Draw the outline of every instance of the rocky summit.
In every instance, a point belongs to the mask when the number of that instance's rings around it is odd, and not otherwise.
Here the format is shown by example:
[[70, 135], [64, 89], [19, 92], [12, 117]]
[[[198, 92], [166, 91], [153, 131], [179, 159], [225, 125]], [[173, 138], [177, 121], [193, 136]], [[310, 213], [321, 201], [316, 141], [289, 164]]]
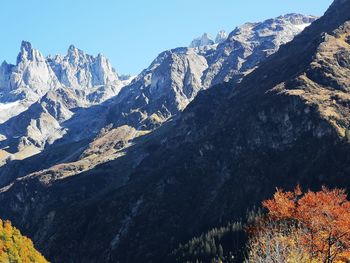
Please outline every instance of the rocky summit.
[[[289, 41], [306, 26], [316, 19], [315, 17], [292, 14], [258, 23], [247, 24], [235, 29], [226, 40], [224, 32], [219, 32], [220, 44], [215, 45], [207, 44], [198, 48], [178, 48], [161, 53], [148, 68], [135, 77], [130, 77], [121, 79], [111, 65], [107, 58], [100, 54], [96, 57], [87, 54], [72, 45], [65, 56], [60, 55], [45, 57], [28, 42], [22, 42], [16, 65], [10, 65], [3, 63], [0, 69], [0, 138], [0, 167], [14, 160], [22, 160], [38, 154], [58, 141], [61, 144], [88, 140], [86, 147], [92, 139], [98, 137], [102, 130], [111, 124], [116, 128], [127, 125], [144, 133], [150, 131], [183, 110], [195, 98], [199, 91], [221, 82], [231, 80], [237, 82], [260, 62], [278, 50], [279, 46]], [[85, 130], [79, 129], [83, 123]], [[59, 161], [55, 160], [51, 165]], [[6, 171], [6, 177], [10, 176]], [[79, 149], [83, 150], [80, 144]]]
[[94, 105], [98, 105], [118, 94], [122, 87], [129, 83], [130, 79], [121, 80], [107, 59], [100, 53], [96, 58], [87, 54], [71, 45], [66, 56], [45, 57], [28, 42], [23, 41], [21, 46], [16, 65], [10, 65], [4, 62], [0, 69], [0, 135], [0, 165], [12, 160], [21, 160], [38, 153], [48, 145], [61, 138], [68, 132], [63, 123], [70, 119], [74, 114], [74, 110], [81, 108], [88, 108]]

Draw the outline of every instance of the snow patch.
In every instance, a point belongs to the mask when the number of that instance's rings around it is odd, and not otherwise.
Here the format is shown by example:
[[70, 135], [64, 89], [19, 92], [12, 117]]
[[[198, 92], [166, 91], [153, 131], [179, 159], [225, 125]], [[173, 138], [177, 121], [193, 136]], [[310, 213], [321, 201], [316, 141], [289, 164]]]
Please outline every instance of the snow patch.
[[6, 110], [11, 108], [16, 107], [18, 106], [20, 102], [18, 101], [14, 102], [8, 103], [0, 103], [0, 110]]
[[303, 30], [307, 27], [311, 25], [311, 23], [303, 23], [305, 24], [295, 25], [294, 25], [297, 29], [302, 30]]
[[30, 102], [20, 101], [14, 101], [16, 102], [4, 103], [0, 103], [0, 124], [4, 123], [5, 122], [11, 118], [18, 115], [27, 109], [31, 104]]

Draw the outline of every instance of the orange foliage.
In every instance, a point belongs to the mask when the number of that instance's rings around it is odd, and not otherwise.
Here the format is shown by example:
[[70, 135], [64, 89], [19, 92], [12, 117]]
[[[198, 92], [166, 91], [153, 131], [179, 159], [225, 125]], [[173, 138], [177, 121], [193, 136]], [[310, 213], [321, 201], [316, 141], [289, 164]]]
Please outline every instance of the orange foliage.
[[281, 190], [277, 190], [272, 199], [263, 202], [263, 206], [268, 209], [268, 220], [275, 222], [283, 222], [283, 225], [289, 224], [289, 226], [297, 227], [303, 230], [302, 233], [301, 246], [307, 250], [311, 258], [321, 262], [348, 262], [350, 259], [350, 204], [344, 190], [337, 189], [331, 190], [323, 187], [322, 191], [316, 192], [309, 191], [303, 195], [299, 186], [292, 192], [285, 192]]

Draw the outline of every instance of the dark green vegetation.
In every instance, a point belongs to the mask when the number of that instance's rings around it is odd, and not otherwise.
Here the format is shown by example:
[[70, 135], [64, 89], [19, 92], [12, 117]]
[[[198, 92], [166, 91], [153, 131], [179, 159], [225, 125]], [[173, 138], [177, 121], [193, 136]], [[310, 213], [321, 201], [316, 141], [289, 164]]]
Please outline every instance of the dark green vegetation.
[[215, 228], [206, 233], [192, 239], [184, 245], [180, 244], [179, 248], [175, 250], [167, 261], [182, 262], [189, 262], [193, 263], [200, 262], [204, 263], [218, 262], [220, 260], [224, 262], [242, 262], [244, 258], [245, 240], [246, 239], [243, 227], [241, 223], [230, 223], [225, 227]]
[[[303, 188], [319, 189], [322, 184], [350, 189], [350, 147], [348, 139], [350, 108], [350, 69], [348, 60], [350, 53], [350, 0], [336, 0], [327, 13], [274, 55], [261, 64], [259, 68], [245, 78], [233, 91], [229, 84], [216, 86], [200, 94], [180, 117], [139, 140], [123, 157], [76, 176], [45, 185], [44, 178], [33, 176], [17, 180], [0, 198], [1, 216], [10, 219], [30, 236], [47, 258], [54, 262], [164, 262], [164, 258], [178, 247], [179, 243], [184, 243], [214, 227], [240, 220], [249, 209], [271, 196], [277, 186], [290, 189], [299, 183]], [[215, 246], [211, 240], [210, 256], [220, 252], [220, 234], [213, 234]], [[221, 244], [225, 255], [226, 246]]]
[[247, 237], [247, 226], [254, 224], [257, 220], [261, 218], [262, 212], [255, 209], [248, 213], [244, 221], [234, 222], [229, 222], [226, 226], [213, 228], [209, 231], [191, 239], [191, 240], [184, 244], [180, 244], [178, 248], [173, 251], [166, 259], [166, 262], [204, 263], [221, 262], [233, 263], [242, 262], [247, 258], [247, 251], [246, 247]]

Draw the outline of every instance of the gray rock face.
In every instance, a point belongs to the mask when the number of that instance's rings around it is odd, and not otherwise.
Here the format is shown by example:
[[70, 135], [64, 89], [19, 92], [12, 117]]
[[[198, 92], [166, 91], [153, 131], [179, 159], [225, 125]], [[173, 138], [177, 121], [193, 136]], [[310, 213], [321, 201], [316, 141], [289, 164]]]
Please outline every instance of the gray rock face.
[[[123, 83], [120, 79], [108, 60], [104, 56], [100, 54], [96, 57], [86, 54], [73, 46], [70, 47], [66, 56], [57, 55], [54, 58], [50, 57], [46, 58], [28, 42], [23, 41], [21, 46], [16, 65], [10, 65], [5, 62], [0, 66], [0, 84], [1, 98], [0, 102], [5, 103], [20, 100], [25, 100], [35, 102], [48, 92], [60, 88], [67, 88], [76, 92], [81, 91], [78, 97], [81, 101], [82, 105], [88, 106], [92, 104], [100, 103], [109, 98], [117, 94], [123, 85]], [[94, 100], [92, 96], [88, 97], [102, 87], [104, 87], [101, 96]]]
[[261, 62], [269, 56], [277, 51], [281, 45], [289, 42], [307, 26], [317, 19], [315, 16], [306, 16], [298, 14], [287, 15], [257, 23], [247, 23], [237, 28], [229, 34], [228, 38], [214, 49], [206, 52], [209, 67], [205, 74], [203, 82], [206, 87], [223, 82], [227, 82], [232, 79], [238, 81], [245, 75], [249, 73]]
[[213, 40], [212, 36], [207, 33], [204, 33], [201, 37], [194, 39], [191, 43], [189, 47], [192, 48], [200, 47], [205, 46], [214, 45], [215, 43], [214, 38]]
[[184, 109], [195, 97], [199, 91], [203, 88], [201, 79], [204, 71], [208, 68], [206, 58], [193, 49], [181, 48], [164, 52], [155, 59], [148, 69], [145, 70], [138, 76], [134, 80], [129, 86], [126, 86], [114, 100], [114, 105], [109, 111], [116, 126], [128, 124], [140, 129], [152, 129], [152, 127], [159, 125], [166, 120]]
[[195, 98], [199, 91], [206, 89], [216, 84], [230, 81], [236, 84], [244, 76], [256, 68], [258, 64], [277, 51], [280, 46], [290, 41], [307, 26], [314, 21], [317, 17], [295, 14], [291, 14], [257, 23], [248, 23], [235, 29], [226, 40], [225, 34], [222, 30], [217, 37], [219, 44], [214, 44], [208, 34], [204, 34], [202, 38], [196, 40], [192, 43], [190, 48], [179, 48], [161, 53], [148, 68], [139, 75], [129, 86], [125, 87], [116, 100], [110, 114], [113, 118], [116, 125], [128, 124], [138, 128], [151, 129], [154, 125], [158, 125], [184, 109]]
[[[202, 37], [199, 44], [192, 44], [193, 48], [178, 48], [161, 53], [148, 68], [131, 81], [131, 77], [119, 77], [107, 59], [102, 54], [95, 57], [87, 54], [73, 46], [69, 48], [66, 56], [59, 55], [46, 58], [28, 42], [23, 42], [17, 60], [17, 65], [2, 64], [0, 68], [0, 110], [0, 132], [1, 138], [0, 147], [4, 153], [0, 159], [0, 166], [10, 155], [12, 159], [24, 159], [41, 151], [59, 139], [64, 138], [65, 143], [87, 139], [91, 140], [102, 129], [111, 123], [116, 128], [126, 124], [138, 130], [151, 131], [186, 108], [199, 92], [223, 81], [239, 82], [242, 77], [252, 71], [259, 63], [278, 50], [281, 45], [289, 41], [307, 25], [316, 19], [315, 17], [292, 14], [258, 23], [249, 23], [237, 28], [227, 37], [224, 31], [219, 32], [215, 44], [207, 34]], [[23, 125], [15, 126], [19, 120]]]
[[[3, 95], [3, 101], [5, 102], [10, 101], [25, 100], [33, 102], [37, 100], [46, 93], [49, 89], [56, 89], [60, 84], [53, 71], [46, 62], [46, 60], [42, 54], [37, 50], [32, 48], [31, 43], [22, 41], [20, 52], [17, 58], [17, 65], [13, 67], [11, 72], [9, 82], [2, 87], [0, 89], [4, 90]], [[5, 93], [7, 89], [7, 94]]]
[[[300, 181], [307, 186], [328, 183], [350, 185], [344, 171], [349, 171], [349, 147], [343, 136], [348, 128], [348, 58], [346, 42], [350, 29], [340, 30], [345, 20], [349, 20], [349, 2], [338, 10], [342, 16], [327, 16], [306, 30], [290, 44], [283, 46], [276, 55], [268, 57], [289, 35], [296, 28], [300, 31], [307, 23], [297, 15], [293, 15], [237, 28], [227, 40], [215, 47], [185, 48], [164, 52], [129, 85], [110, 101], [74, 115], [68, 122], [76, 122], [72, 127], [80, 128], [82, 122], [87, 131], [109, 122], [113, 124], [102, 132], [84, 148], [74, 163], [67, 156], [73, 155], [73, 143], [53, 148], [51, 152], [31, 160], [36, 166], [58, 152], [66, 158], [57, 165], [16, 179], [0, 190], [0, 201], [3, 213], [25, 229], [53, 263], [73, 260], [91, 262], [163, 262], [166, 255], [180, 242], [210, 226], [240, 217], [251, 207], [272, 193], [276, 186], [291, 186]], [[125, 137], [148, 130], [157, 122], [161, 123], [181, 110], [186, 108], [177, 121], [169, 122], [136, 142]], [[99, 160], [107, 150], [119, 156], [90, 170], [84, 170], [95, 160]], [[231, 82], [203, 91], [187, 108], [186, 105], [199, 91], [227, 77]], [[46, 105], [45, 109], [53, 116], [64, 116], [64, 112], [54, 111]], [[88, 123], [92, 115], [99, 123]], [[30, 162], [25, 160], [17, 165], [23, 167]], [[240, 78], [252, 71], [239, 84]], [[17, 167], [7, 166], [9, 172]], [[268, 58], [259, 66], [260, 59]], [[279, 24], [287, 25], [283, 31]], [[323, 34], [328, 31], [333, 37]], [[330, 178], [321, 173], [330, 173]], [[45, 102], [51, 104], [48, 97]]]
[[[63, 165], [69, 172], [82, 169], [83, 165], [71, 167], [61, 164], [52, 169], [19, 178], [1, 191], [0, 200], [3, 213], [18, 225], [23, 227], [52, 262], [80, 261], [89, 262], [174, 262], [165, 258], [180, 243], [210, 227], [243, 217], [247, 210], [271, 195], [277, 187], [293, 187], [298, 183], [306, 188], [318, 188], [323, 184], [335, 186], [349, 187], [349, 165], [350, 155], [348, 138], [349, 120], [349, 97], [348, 38], [350, 34], [349, 19], [350, 0], [343, 5], [333, 9], [298, 36], [291, 43], [280, 48], [277, 54], [270, 57], [238, 84], [227, 83], [201, 92], [185, 110], [177, 121], [170, 122], [134, 143], [132, 147], [120, 151], [122, 157], [101, 165], [90, 171], [66, 178], [61, 175]], [[100, 157], [100, 149], [123, 148], [128, 142], [122, 139], [126, 134], [135, 133], [133, 129], [125, 127], [110, 134], [107, 130], [82, 154]], [[160, 94], [167, 94], [160, 85], [152, 85], [152, 78], [144, 86], [141, 78], [136, 80], [141, 86], [132, 83], [135, 98], [145, 113], [151, 103], [150, 96], [146, 99], [139, 90], [147, 92], [154, 86]], [[171, 64], [177, 56], [172, 53], [162, 54], [162, 60], [158, 60], [152, 72], [171, 72]], [[110, 113], [127, 112], [127, 107], [118, 106]], [[124, 89], [118, 96], [121, 101], [129, 96]], [[141, 115], [130, 111], [130, 118]], [[188, 56], [187, 51], [182, 49], [180, 54]]]
[[215, 39], [215, 43], [218, 44], [222, 43], [223, 42], [227, 39], [228, 35], [227, 34], [224, 30], [220, 30], [222, 31], [219, 31]]
[[192, 48], [197, 48], [201, 47], [214, 45], [219, 44], [223, 42], [227, 39], [228, 36], [225, 30], [220, 30], [217, 34], [215, 40], [214, 40], [212, 36], [207, 33], [205, 33], [200, 37], [196, 38], [190, 43], [189, 47]]
[[121, 88], [128, 83], [129, 79], [120, 80], [116, 72], [112, 67], [109, 61], [102, 55], [95, 57], [88, 55], [73, 46], [70, 47], [66, 56], [45, 57], [28, 42], [23, 41], [21, 46], [16, 65], [10, 65], [5, 62], [0, 66], [0, 133], [2, 138], [0, 147], [5, 154], [0, 159], [0, 166], [11, 153], [13, 159], [22, 159], [38, 153], [47, 145], [62, 137], [66, 132], [66, 128], [61, 125], [73, 115], [73, 110], [77, 108], [87, 108], [101, 103], [118, 94]]
[[59, 55], [48, 59], [48, 63], [54, 71], [59, 81], [65, 86], [77, 90], [81, 96], [85, 99], [87, 104], [92, 103], [100, 103], [109, 98], [117, 94], [120, 90], [122, 86], [122, 82], [108, 60], [104, 56], [100, 54], [96, 57], [87, 54], [73, 46], [69, 46], [68, 53], [65, 57]]

